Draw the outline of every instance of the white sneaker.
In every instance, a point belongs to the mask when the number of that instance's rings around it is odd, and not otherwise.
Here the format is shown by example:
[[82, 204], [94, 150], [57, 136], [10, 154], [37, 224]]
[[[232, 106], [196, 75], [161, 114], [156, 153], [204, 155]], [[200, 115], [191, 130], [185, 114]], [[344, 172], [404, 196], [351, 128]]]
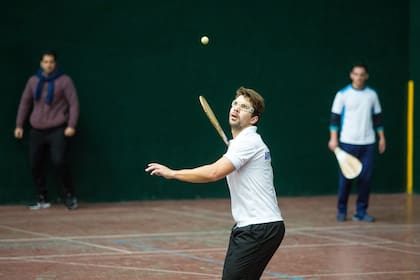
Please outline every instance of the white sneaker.
[[49, 208], [51, 205], [50, 203], [46, 202], [37, 202], [36, 204], [29, 207], [31, 211], [32, 210], [37, 210]]

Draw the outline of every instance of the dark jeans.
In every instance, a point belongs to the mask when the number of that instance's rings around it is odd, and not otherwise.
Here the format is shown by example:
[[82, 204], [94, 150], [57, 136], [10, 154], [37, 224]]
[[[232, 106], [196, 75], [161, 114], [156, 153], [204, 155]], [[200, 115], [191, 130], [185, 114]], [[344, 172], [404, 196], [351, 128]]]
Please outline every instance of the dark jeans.
[[285, 227], [283, 221], [279, 222], [276, 222], [260, 224], [256, 224], [243, 227], [234, 227], [231, 233], [229, 245], [224, 264], [222, 280], [255, 280], [260, 279], [262, 273], [282, 241], [285, 233]]
[[30, 137], [30, 152], [31, 166], [33, 179], [38, 191], [39, 196], [47, 198], [46, 178], [47, 172], [46, 168], [47, 161], [49, 156], [57, 174], [64, 192], [68, 196], [74, 196], [74, 189], [68, 162], [68, 143], [69, 139], [64, 135], [65, 127], [59, 127], [55, 128], [47, 129], [44, 130], [32, 129]]
[[[357, 183], [358, 195], [356, 206], [356, 216], [362, 217], [366, 214], [368, 206], [373, 169], [373, 165], [375, 152], [375, 144], [365, 145], [355, 145], [340, 143], [340, 147], [345, 151], [353, 155], [359, 159], [363, 163], [363, 168], [360, 174], [357, 179]], [[353, 180], [346, 179], [340, 171], [339, 174], [338, 205], [338, 212], [341, 214], [347, 214], [347, 204]]]

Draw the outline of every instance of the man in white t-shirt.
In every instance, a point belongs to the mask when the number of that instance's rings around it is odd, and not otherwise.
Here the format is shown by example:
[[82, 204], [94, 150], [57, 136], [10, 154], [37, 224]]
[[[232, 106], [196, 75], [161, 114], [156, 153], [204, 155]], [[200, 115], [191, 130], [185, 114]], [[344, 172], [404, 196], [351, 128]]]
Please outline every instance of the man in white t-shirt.
[[[386, 145], [382, 119], [382, 113], [380, 103], [376, 92], [372, 89], [366, 86], [366, 82], [369, 76], [367, 66], [363, 64], [355, 64], [352, 68], [350, 75], [352, 83], [341, 90], [336, 95], [332, 107], [332, 111], [330, 125], [330, 139], [328, 145], [332, 152], [337, 146], [360, 159], [363, 165], [363, 169], [357, 179], [358, 195], [356, 206], [356, 212], [352, 219], [356, 221], [374, 222], [375, 218], [367, 214], [375, 150], [375, 129], [379, 139], [378, 149], [381, 154], [385, 151]], [[352, 184], [352, 180], [346, 179], [340, 171], [339, 173], [338, 208], [337, 221], [342, 222], [347, 220], [347, 204]], [[340, 138], [338, 141], [338, 131], [340, 131]]]
[[145, 171], [153, 175], [194, 183], [203, 183], [216, 181], [227, 177], [231, 198], [232, 215], [236, 223], [232, 230], [225, 260], [222, 280], [241, 279], [259, 279], [268, 263], [279, 246], [284, 236], [285, 228], [279, 207], [273, 182], [273, 174], [269, 150], [257, 132], [257, 124], [260, 120], [265, 107], [263, 97], [254, 90], [242, 87], [238, 89], [229, 114], [229, 121], [233, 138], [230, 142], [227, 152], [214, 163], [191, 169], [173, 170], [165, 166], [155, 163], [150, 163]]

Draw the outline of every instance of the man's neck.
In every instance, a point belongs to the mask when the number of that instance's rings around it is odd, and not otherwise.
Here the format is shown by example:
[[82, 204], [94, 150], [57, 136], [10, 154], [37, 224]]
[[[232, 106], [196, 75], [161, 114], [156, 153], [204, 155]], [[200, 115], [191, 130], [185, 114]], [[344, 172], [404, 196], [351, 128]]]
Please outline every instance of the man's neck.
[[363, 89], [367, 86], [364, 84], [358, 84], [352, 83], [352, 87], [356, 89]]
[[236, 136], [241, 132], [235, 129], [232, 129], [231, 132], [233, 139], [236, 138]]
[[232, 137], [235, 138], [245, 129], [251, 126], [252, 125], [246, 127], [232, 128], [231, 129]]

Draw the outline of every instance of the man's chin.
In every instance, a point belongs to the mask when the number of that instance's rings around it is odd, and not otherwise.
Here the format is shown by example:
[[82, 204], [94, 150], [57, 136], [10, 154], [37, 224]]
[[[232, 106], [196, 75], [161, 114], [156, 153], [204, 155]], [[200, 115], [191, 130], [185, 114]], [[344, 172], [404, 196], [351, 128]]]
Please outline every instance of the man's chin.
[[53, 69], [51, 70], [50, 69], [42, 71], [47, 75], [49, 75], [53, 73], [55, 69]]
[[231, 129], [235, 129], [241, 126], [239, 124], [238, 122], [233, 122], [231, 121], [229, 122]]

